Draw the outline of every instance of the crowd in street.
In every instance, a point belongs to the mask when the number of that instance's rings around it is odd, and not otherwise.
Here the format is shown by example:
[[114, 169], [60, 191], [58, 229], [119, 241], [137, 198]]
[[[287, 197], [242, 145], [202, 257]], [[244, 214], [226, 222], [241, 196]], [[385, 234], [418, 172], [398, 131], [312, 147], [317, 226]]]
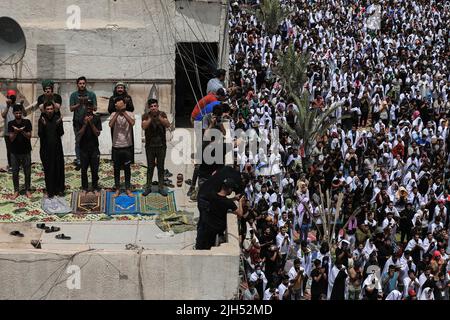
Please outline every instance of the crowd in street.
[[[254, 153], [247, 148], [237, 154], [238, 166], [244, 180], [246, 200], [240, 222], [242, 257], [244, 267], [242, 300], [350, 299], [391, 300], [448, 300], [450, 280], [449, 252], [450, 170], [449, 145], [450, 88], [449, 61], [449, 3], [438, 1], [366, 1], [336, 0], [330, 1], [280, 0], [281, 5], [289, 14], [280, 23], [276, 32], [271, 33], [256, 13], [261, 1], [236, 1], [231, 4], [229, 14], [230, 43], [228, 103], [224, 116], [228, 116], [234, 129], [255, 129], [260, 141], [267, 141], [269, 153]], [[323, 111], [335, 109], [330, 116], [333, 124], [315, 141], [311, 153], [306, 155], [302, 145], [284, 130], [280, 123], [286, 123], [295, 130], [299, 107], [286, 90], [283, 79], [277, 76], [280, 58], [291, 43], [298, 54], [310, 54], [303, 91], [309, 94], [308, 109], [319, 108]], [[280, 130], [278, 146], [274, 148], [271, 136], [275, 129]], [[326, 231], [331, 223], [333, 231], [326, 237]], [[322, 200], [328, 193], [330, 202]]]

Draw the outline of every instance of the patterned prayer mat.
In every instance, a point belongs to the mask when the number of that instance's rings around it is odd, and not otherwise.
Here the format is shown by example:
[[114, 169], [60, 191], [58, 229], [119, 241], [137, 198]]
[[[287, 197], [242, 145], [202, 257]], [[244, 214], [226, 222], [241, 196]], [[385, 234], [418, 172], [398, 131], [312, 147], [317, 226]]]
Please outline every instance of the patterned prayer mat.
[[[104, 213], [98, 214], [89, 213], [85, 214], [79, 214], [73, 213], [58, 215], [49, 215], [44, 212], [41, 207], [41, 202], [45, 185], [43, 169], [41, 163], [32, 163], [32, 169], [31, 186], [33, 190], [32, 198], [28, 199], [23, 195], [12, 201], [13, 189], [12, 175], [7, 173], [0, 173], [0, 223], [5, 222], [32, 222], [36, 221], [47, 222], [68, 222], [91, 221], [118, 220], [154, 220], [154, 215], [138, 216], [130, 214], [114, 215], [111, 216]], [[81, 172], [75, 170], [75, 166], [70, 162], [65, 164], [66, 201], [70, 204], [72, 200], [72, 191], [76, 191], [80, 189], [81, 185]], [[114, 183], [113, 170], [112, 164], [109, 160], [101, 159], [99, 174], [101, 188], [105, 189], [112, 188]], [[142, 189], [146, 182], [146, 167], [135, 163], [132, 167], [132, 176], [131, 181], [133, 189]], [[22, 189], [24, 179], [22, 172], [20, 175], [20, 184]]]
[[100, 214], [105, 212], [105, 192], [103, 191], [97, 193], [89, 192], [85, 193], [81, 191], [76, 191], [72, 193], [72, 209], [73, 213], [80, 214]]
[[140, 192], [133, 192], [134, 197], [130, 197], [123, 193], [116, 197], [112, 196], [116, 193], [111, 191], [106, 193], [106, 213], [109, 215], [132, 214], [140, 214], [140, 208], [139, 204], [140, 200]]
[[148, 214], [152, 215], [159, 214], [171, 214], [176, 213], [176, 206], [174, 192], [171, 190], [166, 198], [158, 193], [151, 193], [145, 197], [140, 196], [140, 212], [143, 214]]

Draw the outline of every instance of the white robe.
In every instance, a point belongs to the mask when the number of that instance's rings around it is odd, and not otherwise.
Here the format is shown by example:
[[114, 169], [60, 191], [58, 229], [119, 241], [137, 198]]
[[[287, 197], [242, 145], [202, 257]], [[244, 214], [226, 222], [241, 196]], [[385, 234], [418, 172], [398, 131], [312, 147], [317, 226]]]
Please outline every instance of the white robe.
[[394, 291], [391, 291], [388, 295], [385, 300], [401, 300], [402, 296], [401, 292], [397, 290], [392, 290]]

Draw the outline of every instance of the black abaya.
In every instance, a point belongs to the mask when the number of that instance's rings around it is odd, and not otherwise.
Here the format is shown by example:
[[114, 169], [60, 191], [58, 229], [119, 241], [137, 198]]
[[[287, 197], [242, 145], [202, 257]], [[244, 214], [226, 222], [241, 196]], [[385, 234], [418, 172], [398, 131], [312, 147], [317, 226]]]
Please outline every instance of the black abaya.
[[45, 118], [46, 124], [43, 124], [41, 120], [39, 121], [38, 132], [40, 139], [40, 155], [44, 170], [46, 188], [48, 196], [51, 197], [63, 193], [65, 188], [64, 157], [61, 137], [64, 133], [62, 119], [54, 115], [50, 120], [46, 115]]
[[347, 274], [344, 269], [340, 270], [336, 277], [332, 290], [330, 298], [330, 300], [345, 300], [345, 282], [348, 275]]

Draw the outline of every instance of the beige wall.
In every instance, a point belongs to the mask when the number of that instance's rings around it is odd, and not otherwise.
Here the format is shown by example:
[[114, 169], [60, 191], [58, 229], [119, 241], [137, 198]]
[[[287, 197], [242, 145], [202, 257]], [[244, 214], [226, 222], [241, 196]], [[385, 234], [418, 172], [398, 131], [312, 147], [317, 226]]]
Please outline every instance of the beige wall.
[[[21, 249], [0, 249], [0, 299], [120, 299], [183, 299], [196, 300], [219, 299], [233, 299], [238, 291], [240, 258], [239, 254], [237, 218], [233, 215], [228, 215], [228, 242], [209, 251], [179, 250], [146, 250], [142, 252], [128, 250], [118, 251], [95, 250], [82, 252]], [[70, 265], [80, 266], [80, 289], [68, 289], [66, 282], [69, 276], [66, 269]]]
[[[65, 71], [56, 66], [52, 78], [65, 79], [75, 79], [81, 75], [94, 79], [173, 79], [175, 75], [175, 43], [188, 41], [203, 42], [220, 42], [224, 26], [221, 20], [225, 6], [216, 1], [207, 1], [141, 0], [122, 0], [118, 1], [104, 0], [91, 1], [87, 0], [38, 0], [1, 0], [0, 5], [0, 16], [5, 15], [17, 21], [23, 28], [27, 44], [27, 48], [23, 62], [13, 66], [0, 66], [0, 78], [38, 79], [43, 77], [38, 72], [37, 55], [38, 45], [60, 45], [54, 59], [58, 65], [65, 63]], [[67, 22], [70, 16], [67, 12], [67, 8], [75, 3], [80, 9], [81, 24], [79, 29], [75, 30], [67, 28]]]

